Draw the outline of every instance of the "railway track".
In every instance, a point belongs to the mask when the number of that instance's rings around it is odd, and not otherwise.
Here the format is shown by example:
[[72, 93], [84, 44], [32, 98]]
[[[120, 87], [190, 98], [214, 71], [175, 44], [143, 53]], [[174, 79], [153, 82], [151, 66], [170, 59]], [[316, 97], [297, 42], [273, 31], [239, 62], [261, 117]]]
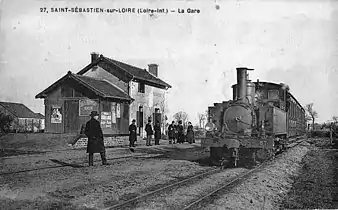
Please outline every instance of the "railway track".
[[[198, 180], [204, 179], [208, 177], [225, 171], [221, 168], [222, 167], [206, 171], [185, 179], [165, 186], [152, 191], [146, 193], [136, 197], [108, 207], [107, 207], [102, 210], [125, 209], [129, 209], [133, 207], [138, 203], [140, 203], [148, 198], [148, 199], [153, 196], [165, 193], [175, 188], [179, 187], [186, 186], [195, 182]], [[183, 210], [194, 209], [198, 209], [199, 206], [208, 200], [209, 198], [222, 191], [228, 190], [235, 186], [240, 182], [259, 170], [265, 166], [272, 160], [268, 160], [258, 165], [254, 168], [247, 171], [235, 177], [230, 179], [226, 183], [222, 184], [218, 187], [211, 190], [207, 193], [199, 197], [180, 207], [179, 209], [185, 209]], [[291, 143], [288, 147], [289, 149], [298, 145], [307, 139], [297, 139]], [[280, 156], [282, 153], [276, 156], [276, 157]]]
[[[205, 202], [211, 197], [221, 192], [224, 192], [229, 190], [238, 183], [247, 178], [251, 175], [258, 171], [260, 169], [261, 169], [268, 164], [267, 163], [271, 160], [268, 160], [257, 166], [257, 167], [246, 172], [233, 179], [208, 193], [195, 200], [191, 202], [183, 208], [181, 209], [185, 210], [196, 209], [200, 209], [202, 205], [203, 207], [203, 202]], [[306, 139], [301, 139], [297, 138], [291, 145], [288, 145], [288, 149], [294, 147], [298, 145], [304, 141], [306, 141]], [[277, 155], [278, 156], [282, 154]]]
[[[22, 170], [10, 172], [6, 172], [0, 173], [0, 176], [10, 175], [29, 172], [35, 171], [39, 171], [49, 169], [63, 168], [64, 167], [80, 168], [87, 167], [84, 165], [88, 163], [89, 162], [72, 163], [68, 163], [53, 159], [48, 159], [51, 161], [60, 165], [37, 168]], [[143, 154], [141, 155], [132, 155], [119, 157], [113, 158], [107, 158], [107, 160], [119, 160], [133, 158], [139, 159], [138, 158], [144, 159], [156, 157], [160, 156], [162, 155], [150, 155], [146, 156]], [[99, 160], [97, 160], [93, 162], [102, 162]]]

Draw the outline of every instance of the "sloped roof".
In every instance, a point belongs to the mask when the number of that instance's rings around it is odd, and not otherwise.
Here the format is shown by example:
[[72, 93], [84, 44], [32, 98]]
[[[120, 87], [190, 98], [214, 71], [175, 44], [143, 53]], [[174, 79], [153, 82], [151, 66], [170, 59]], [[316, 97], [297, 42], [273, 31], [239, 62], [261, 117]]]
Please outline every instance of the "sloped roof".
[[106, 59], [112, 63], [118, 66], [132, 75], [137, 79], [141, 80], [150, 81], [154, 82], [167, 87], [171, 88], [171, 86], [165, 82], [151, 74], [147, 71], [144, 69], [139, 68], [116, 60], [102, 56]]
[[109, 64], [114, 66], [133, 76], [134, 80], [139, 80], [141, 81], [148, 82], [149, 85], [153, 85], [158, 86], [162, 88], [171, 88], [171, 85], [170, 85], [157, 77], [149, 73], [147, 70], [131, 65], [125, 63], [100, 55], [100, 57], [94, 62], [90, 64], [76, 74], [81, 75], [85, 73], [95, 65], [99, 65], [103, 61], [108, 63]]
[[131, 100], [132, 98], [127, 94], [123, 91], [113, 84], [108, 82], [109, 81], [94, 78], [86, 76], [79, 75], [73, 74], [74, 77], [76, 77], [84, 82], [93, 88], [100, 92], [104, 95], [104, 97], [118, 98], [120, 99]]
[[6, 102], [0, 102], [1, 107], [2, 106], [11, 113], [15, 116], [19, 118], [38, 118], [35, 113], [23, 104], [22, 103]]
[[69, 71], [65, 76], [60, 79], [43, 91], [37, 95], [36, 96], [35, 98], [44, 98], [49, 92], [53, 90], [57, 87], [63, 82], [67, 79], [71, 79], [89, 89], [99, 96], [106, 98], [118, 99], [120, 100], [131, 101], [133, 100], [130, 96], [114, 85], [110, 83], [107, 81], [90, 77], [74, 74]]
[[40, 113], [35, 113], [36, 117], [36, 118], [43, 119], [44, 119], [44, 115]]

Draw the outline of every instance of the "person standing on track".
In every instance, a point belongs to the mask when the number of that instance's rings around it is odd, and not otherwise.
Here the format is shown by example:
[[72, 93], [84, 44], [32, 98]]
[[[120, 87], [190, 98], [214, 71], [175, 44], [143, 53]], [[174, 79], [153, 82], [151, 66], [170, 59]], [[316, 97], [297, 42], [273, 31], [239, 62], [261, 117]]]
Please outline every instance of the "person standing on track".
[[103, 134], [98, 118], [99, 114], [98, 115], [97, 111], [92, 111], [90, 115], [91, 119], [86, 123], [85, 131], [84, 132], [85, 134], [88, 138], [87, 149], [87, 153], [89, 153], [89, 166], [93, 166], [93, 161], [94, 153], [100, 153], [101, 158], [103, 166], [104, 165], [109, 165], [107, 162], [106, 156], [104, 143]]
[[129, 142], [130, 142], [129, 146], [131, 147], [135, 147], [135, 143], [137, 140], [137, 132], [136, 134], [137, 128], [135, 124], [136, 120], [134, 119], [133, 118], [132, 123], [129, 127]]
[[161, 128], [160, 123], [161, 122], [157, 121], [154, 127], [155, 135], [154, 134], [155, 140], [155, 145], [159, 145], [159, 141], [161, 138]]
[[172, 121], [172, 125], [171, 123], [168, 128], [169, 144], [173, 144], [175, 141], [175, 125], [174, 123], [176, 122]]
[[154, 134], [151, 123], [151, 119], [149, 119], [147, 124], [146, 125], [145, 130], [147, 134], [146, 146], [152, 146], [151, 143], [152, 135]]

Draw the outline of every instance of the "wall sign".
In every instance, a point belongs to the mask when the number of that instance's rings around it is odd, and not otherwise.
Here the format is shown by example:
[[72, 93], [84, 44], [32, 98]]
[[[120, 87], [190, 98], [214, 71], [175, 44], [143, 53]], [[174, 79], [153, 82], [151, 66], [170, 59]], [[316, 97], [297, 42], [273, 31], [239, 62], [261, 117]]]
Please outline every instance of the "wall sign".
[[61, 106], [52, 106], [51, 115], [51, 123], [62, 123], [62, 113]]
[[115, 124], [116, 122], [116, 103], [114, 102], [111, 103], [111, 108], [112, 122], [113, 123]]
[[92, 110], [93, 111], [98, 111], [99, 109], [99, 105], [97, 101], [89, 99], [80, 99], [79, 102], [79, 116], [89, 116]]
[[101, 127], [104, 128], [111, 128], [111, 116], [109, 112], [101, 112]]
[[117, 103], [116, 106], [116, 118], [120, 118], [120, 103]]

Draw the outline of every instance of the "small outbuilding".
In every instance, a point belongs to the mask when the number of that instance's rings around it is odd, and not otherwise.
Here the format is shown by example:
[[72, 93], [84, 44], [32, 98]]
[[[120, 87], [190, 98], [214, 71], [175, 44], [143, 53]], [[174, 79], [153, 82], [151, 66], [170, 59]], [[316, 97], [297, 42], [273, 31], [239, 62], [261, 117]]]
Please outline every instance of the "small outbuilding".
[[38, 132], [44, 130], [44, 117], [42, 114], [33, 112], [33, 111], [23, 104], [22, 103], [6, 102], [0, 102], [0, 112], [7, 115], [11, 116], [13, 119], [11, 127], [11, 131], [14, 132]]
[[124, 134], [128, 133], [129, 119], [129, 104], [134, 100], [113, 84], [101, 79], [75, 74], [69, 71], [68, 73], [49, 87], [37, 95], [36, 98], [45, 98], [45, 116], [46, 114], [45, 132], [52, 133], [78, 133], [83, 125], [89, 120], [91, 111], [96, 111], [101, 114], [100, 118], [102, 129], [105, 134]]

